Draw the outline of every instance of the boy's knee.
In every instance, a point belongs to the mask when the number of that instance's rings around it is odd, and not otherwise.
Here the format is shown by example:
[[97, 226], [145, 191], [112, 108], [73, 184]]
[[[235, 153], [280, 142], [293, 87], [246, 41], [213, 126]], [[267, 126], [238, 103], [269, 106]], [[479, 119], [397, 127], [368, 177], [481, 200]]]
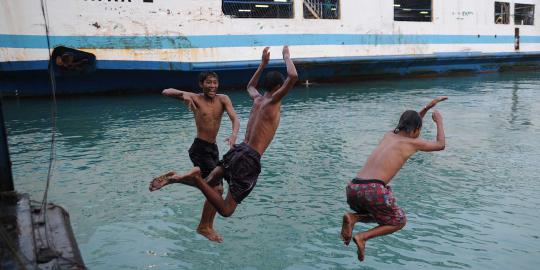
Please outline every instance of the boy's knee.
[[220, 209], [218, 209], [218, 213], [219, 212], [221, 216], [226, 217], [230, 217], [234, 212], [236, 208], [237, 207], [230, 204], [226, 204]]
[[234, 209], [224, 209], [220, 211], [219, 210], [220, 215], [224, 217], [228, 217], [232, 216], [233, 212], [234, 214]]

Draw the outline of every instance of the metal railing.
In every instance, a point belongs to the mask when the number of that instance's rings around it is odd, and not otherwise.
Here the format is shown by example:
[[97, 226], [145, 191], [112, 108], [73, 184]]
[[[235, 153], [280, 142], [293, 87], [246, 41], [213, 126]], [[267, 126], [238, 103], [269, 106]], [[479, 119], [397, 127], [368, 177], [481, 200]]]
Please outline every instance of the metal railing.
[[321, 19], [323, 10], [323, 5], [322, 1], [318, 0], [304, 0], [304, 5], [311, 14], [317, 19]]

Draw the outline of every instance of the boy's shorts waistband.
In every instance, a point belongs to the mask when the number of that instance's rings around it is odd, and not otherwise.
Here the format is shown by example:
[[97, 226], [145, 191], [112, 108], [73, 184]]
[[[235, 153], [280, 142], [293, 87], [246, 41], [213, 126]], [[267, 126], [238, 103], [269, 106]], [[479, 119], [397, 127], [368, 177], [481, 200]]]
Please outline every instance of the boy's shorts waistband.
[[196, 143], [212, 146], [216, 145], [216, 143], [211, 142], [201, 139], [197, 137], [195, 137], [194, 142], [195, 143]]
[[351, 181], [351, 183], [356, 184], [362, 184], [375, 183], [380, 184], [384, 186], [386, 186], [386, 183], [384, 181], [376, 179], [365, 179], [357, 177]]
[[261, 155], [251, 146], [245, 142], [241, 142], [243, 143], [237, 144], [236, 143], [235, 148], [242, 149], [242, 148], [247, 150], [247, 153], [251, 156], [259, 160], [261, 159]]

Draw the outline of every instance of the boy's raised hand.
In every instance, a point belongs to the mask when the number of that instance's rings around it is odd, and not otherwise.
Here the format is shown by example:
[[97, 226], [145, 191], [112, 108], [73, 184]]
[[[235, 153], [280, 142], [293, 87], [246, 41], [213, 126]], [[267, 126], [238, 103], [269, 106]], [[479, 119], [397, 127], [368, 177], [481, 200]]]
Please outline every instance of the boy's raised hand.
[[283, 58], [285, 59], [290, 58], [290, 55], [289, 48], [286, 44], [283, 48]]
[[267, 65], [270, 59], [270, 56], [269, 47], [265, 47], [262, 54], [262, 63], [263, 65]]
[[439, 123], [442, 122], [442, 116], [440, 112], [438, 110], [434, 109], [432, 111], [432, 118], [435, 123]]
[[448, 97], [446, 96], [441, 96], [437, 97], [430, 102], [429, 105], [430, 108], [434, 107], [438, 103], [448, 99]]
[[419, 113], [422, 118], [426, 115], [427, 111], [428, 111], [438, 104], [438, 103], [447, 99], [449, 98], [446, 96], [439, 96], [431, 101], [419, 111]]

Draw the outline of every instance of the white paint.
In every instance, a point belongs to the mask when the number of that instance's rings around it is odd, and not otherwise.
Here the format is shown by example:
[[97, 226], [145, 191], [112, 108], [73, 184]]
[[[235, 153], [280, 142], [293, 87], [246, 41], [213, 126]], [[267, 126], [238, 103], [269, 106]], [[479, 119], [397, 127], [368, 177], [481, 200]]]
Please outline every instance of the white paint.
[[[540, 36], [540, 0], [505, 1], [511, 3], [511, 19], [514, 11], [514, 3], [535, 4], [535, 25], [529, 26], [511, 24], [503, 25], [494, 23], [494, 0], [433, 0], [433, 22], [394, 22], [393, 17], [393, 0], [340, 0], [340, 20], [325, 20], [303, 19], [302, 0], [294, 0], [295, 17], [291, 19], [247, 19], [231, 18], [221, 13], [221, 0], [160, 0], [153, 3], [144, 3], [140, 0], [118, 2], [79, 0], [46, 0], [51, 35], [63, 36], [175, 36], [212, 35], [279, 34], [372, 34], [487, 35], [514, 35], [514, 28], [520, 28], [520, 36]], [[371, 45], [291, 46], [291, 53], [296, 58], [404, 55], [432, 54], [438, 52], [514, 52], [513, 44], [438, 44], [434, 45]], [[262, 47], [230, 48], [202, 49], [158, 49], [145, 50], [133, 49], [84, 49], [95, 54], [98, 60], [127, 60], [178, 62], [211, 62], [253, 60], [259, 60]], [[40, 0], [1, 0], [0, 5], [0, 34], [25, 35], [45, 35]], [[49, 53], [44, 49], [0, 48], [0, 62], [13, 61], [46, 60]], [[540, 44], [529, 44], [521, 43], [520, 52], [540, 51]], [[281, 55], [280, 48], [276, 47], [271, 50], [272, 58], [278, 59]]]

